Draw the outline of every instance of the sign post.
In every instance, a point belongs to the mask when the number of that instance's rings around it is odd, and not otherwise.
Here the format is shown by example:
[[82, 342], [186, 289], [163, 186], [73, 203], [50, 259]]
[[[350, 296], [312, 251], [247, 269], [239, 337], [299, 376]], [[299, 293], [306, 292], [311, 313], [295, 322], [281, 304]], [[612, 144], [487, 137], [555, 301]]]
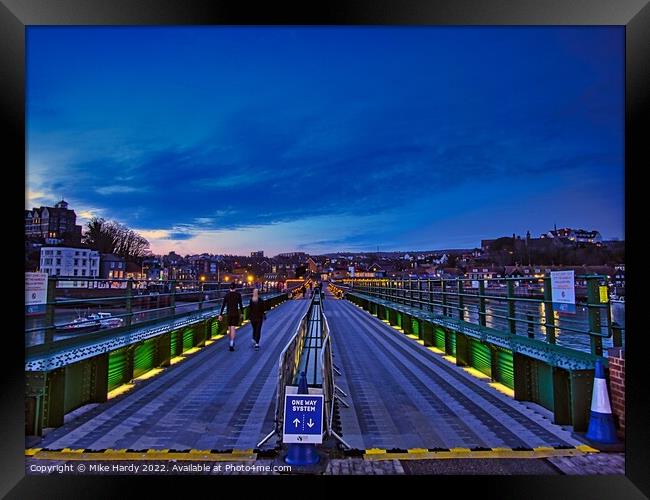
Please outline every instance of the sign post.
[[574, 271], [570, 270], [571, 271], [551, 271], [551, 284], [552, 300], [555, 311], [574, 314], [576, 313], [575, 289]]

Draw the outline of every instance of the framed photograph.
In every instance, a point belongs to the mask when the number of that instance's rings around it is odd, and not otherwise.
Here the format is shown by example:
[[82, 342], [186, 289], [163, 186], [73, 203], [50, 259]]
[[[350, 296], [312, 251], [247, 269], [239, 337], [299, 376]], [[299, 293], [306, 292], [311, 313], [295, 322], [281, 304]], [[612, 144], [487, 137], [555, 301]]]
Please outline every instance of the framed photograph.
[[12, 498], [119, 493], [127, 478], [206, 477], [224, 482], [264, 475], [263, 487], [296, 478], [389, 476], [391, 480], [464, 481], [498, 497], [554, 498], [558, 492], [592, 498], [640, 498], [648, 494], [647, 391], [641, 386], [637, 278], [625, 279], [626, 264], [641, 247], [627, 217], [643, 210], [636, 202], [645, 145], [649, 7], [641, 0], [564, 5], [559, 2], [369, 2], [322, 4], [309, 10], [218, 2], [63, 2], [3, 0], [1, 7], [3, 115], [9, 125], [6, 144], [24, 170], [24, 270], [25, 303], [7, 308], [25, 335], [11, 335], [4, 379], [2, 493]]

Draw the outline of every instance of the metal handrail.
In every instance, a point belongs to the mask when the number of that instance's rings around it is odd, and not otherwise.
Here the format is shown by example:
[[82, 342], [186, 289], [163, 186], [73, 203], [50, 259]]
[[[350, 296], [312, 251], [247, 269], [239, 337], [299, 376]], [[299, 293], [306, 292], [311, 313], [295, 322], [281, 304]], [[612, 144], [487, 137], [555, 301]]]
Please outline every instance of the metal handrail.
[[[282, 350], [279, 357], [276, 397], [276, 402], [274, 415], [274, 429], [256, 446], [259, 447], [275, 434], [281, 437], [281, 431], [283, 423], [282, 408], [286, 390], [286, 386], [291, 384], [295, 375], [300, 358], [300, 353], [306, 331], [307, 320], [311, 313], [313, 302], [313, 296], [308, 308], [301, 318], [295, 332]], [[289, 372], [291, 377], [286, 377]]]
[[[47, 301], [44, 306], [59, 306], [63, 304], [67, 305], [80, 303], [85, 304], [104, 303], [112, 301], [134, 301], [165, 297], [200, 294], [201, 296], [215, 294], [218, 296], [206, 300], [190, 301], [189, 302], [183, 301], [181, 305], [174, 304], [167, 306], [155, 308], [137, 309], [134, 311], [112, 315], [113, 318], [126, 318], [135, 316], [137, 314], [147, 314], [156, 312], [173, 310], [178, 307], [185, 307], [198, 306], [200, 310], [204, 304], [208, 304], [208, 309], [212, 307], [216, 303], [223, 299], [228, 290], [221, 289], [217, 290], [198, 290], [175, 293], [166, 293], [156, 294], [155, 296], [134, 294], [115, 297], [83, 298], [77, 299], [59, 299]], [[70, 321], [59, 323], [54, 323], [54, 318], [52, 318], [52, 323], [45, 325], [24, 329], [25, 334], [46, 331], [50, 329], [62, 327], [76, 323], [74, 321]], [[249, 297], [252, 293], [252, 288], [240, 287], [241, 292], [244, 297]], [[289, 292], [293, 291], [301, 285], [297, 284], [288, 289]], [[56, 279], [55, 277], [54, 281], [74, 281], [70, 279]], [[271, 292], [266, 292], [265, 296], [276, 293], [283, 293], [273, 291]], [[136, 280], [122, 280], [129, 283]], [[153, 282], [156, 284], [162, 284], [159, 282]], [[88, 280], [77, 280], [80, 281], [90, 281]], [[119, 280], [108, 280], [111, 281], [121, 281]]]
[[[622, 344], [619, 336], [617, 341], [614, 334], [609, 302], [598, 303], [598, 291], [595, 287], [607, 284], [607, 275], [576, 275], [575, 278], [587, 280], [585, 287], [580, 287], [585, 295], [576, 301], [576, 305], [587, 308], [589, 312], [587, 322], [563, 317], [560, 323], [554, 313], [553, 303], [549, 298], [548, 290], [542, 295], [543, 289], [533, 289], [537, 297], [518, 294], [511, 284], [504, 292], [508, 295], [488, 293], [483, 290], [498, 281], [500, 290], [506, 288], [503, 282], [534, 282], [549, 286], [549, 274], [543, 279], [539, 277], [489, 278], [480, 279], [464, 278], [445, 279], [441, 278], [417, 279], [358, 278], [344, 279], [332, 285], [341, 290], [363, 293], [390, 301], [429, 311], [435, 315], [436, 308], [441, 309], [444, 317], [458, 315], [458, 319], [485, 326], [487, 321], [505, 322], [512, 335], [523, 333], [518, 326], [527, 325], [527, 332], [530, 336], [534, 335], [532, 328], [536, 326], [547, 331], [546, 341], [555, 343], [555, 332], [570, 332], [585, 335], [592, 339], [592, 351], [602, 348], [599, 343], [602, 338], [614, 338], [616, 345]], [[517, 311], [514, 306], [518, 304], [543, 305], [550, 310], [550, 314], [528, 311]], [[480, 282], [479, 289], [463, 289], [462, 282]], [[624, 327], [618, 327], [617, 333], [626, 331]], [[456, 286], [444, 286], [452, 283]], [[534, 314], [538, 319], [532, 320]]]

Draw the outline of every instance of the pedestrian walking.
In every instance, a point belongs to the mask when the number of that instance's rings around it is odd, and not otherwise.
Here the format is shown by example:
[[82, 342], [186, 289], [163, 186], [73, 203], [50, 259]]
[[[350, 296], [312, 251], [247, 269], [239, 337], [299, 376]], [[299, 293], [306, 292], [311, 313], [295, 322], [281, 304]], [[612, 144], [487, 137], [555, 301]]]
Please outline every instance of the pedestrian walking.
[[266, 319], [266, 305], [264, 300], [259, 297], [259, 291], [256, 287], [253, 291], [252, 297], [249, 306], [249, 316], [252, 327], [252, 340], [255, 350], [259, 350], [259, 346], [261, 335], [262, 322]]
[[230, 289], [224, 298], [218, 320], [221, 322], [224, 309], [227, 309], [227, 320], [229, 340], [229, 350], [234, 352], [235, 336], [235, 330], [241, 321], [240, 313], [243, 313], [243, 307], [241, 294], [237, 291], [235, 283], [231, 283]]

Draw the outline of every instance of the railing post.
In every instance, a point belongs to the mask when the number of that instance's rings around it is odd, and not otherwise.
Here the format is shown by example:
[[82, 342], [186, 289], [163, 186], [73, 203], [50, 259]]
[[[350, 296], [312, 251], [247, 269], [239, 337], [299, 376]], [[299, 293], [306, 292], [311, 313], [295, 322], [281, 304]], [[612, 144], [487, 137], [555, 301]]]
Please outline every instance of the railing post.
[[594, 333], [601, 334], [601, 318], [599, 292], [599, 283], [597, 277], [587, 277], [587, 301], [590, 337], [591, 353], [598, 356], [602, 356], [602, 337], [591, 334]]
[[414, 298], [414, 294], [413, 287], [414, 283], [412, 279], [409, 276], [409, 306], [412, 307], [413, 307]]
[[44, 338], [44, 343], [48, 343], [53, 342], [55, 330], [54, 322], [55, 316], [55, 306], [56, 284], [56, 279], [48, 276], [47, 288], [46, 309], [45, 324], [46, 326]]
[[170, 307], [172, 316], [175, 315], [175, 306], [176, 302], [175, 295], [175, 285], [174, 280], [170, 281]]
[[423, 308], [422, 297], [422, 282], [419, 277], [417, 280], [418, 296], [418, 305], [421, 310]]
[[551, 277], [544, 277], [544, 298], [545, 320], [545, 325], [546, 339], [548, 343], [554, 344], [556, 343], [554, 322], [554, 315], [552, 299]]
[[464, 311], [464, 307], [463, 286], [463, 282], [461, 278], [457, 278], [458, 305], [458, 318], [463, 322], [465, 318]]
[[126, 299], [126, 326], [130, 326], [132, 322], [132, 303], [133, 283], [132, 279], [127, 280]]
[[433, 280], [429, 279], [427, 280], [428, 300], [429, 311], [433, 313]]
[[447, 317], [447, 306], [446, 308], [447, 302], [446, 285], [446, 281], [443, 279], [441, 279], [441, 292], [442, 296], [443, 312], [443, 316]]
[[479, 283], [479, 325], [486, 327], [486, 304], [484, 294], [485, 296], [485, 287], [484, 280], [480, 280]]
[[512, 280], [507, 280], [508, 314], [509, 331], [512, 335], [516, 334], [516, 324], [514, 318], [515, 318], [514, 283]]

